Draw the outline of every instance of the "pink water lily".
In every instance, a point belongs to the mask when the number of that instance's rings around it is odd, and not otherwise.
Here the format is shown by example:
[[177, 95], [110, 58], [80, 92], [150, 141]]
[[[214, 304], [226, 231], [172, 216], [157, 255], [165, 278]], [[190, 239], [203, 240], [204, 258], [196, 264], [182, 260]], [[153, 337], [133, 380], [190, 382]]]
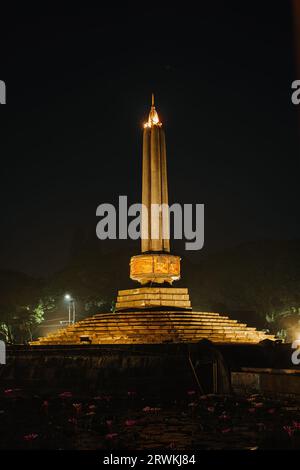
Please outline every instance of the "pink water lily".
[[188, 407], [195, 407], [199, 405], [195, 402], [192, 402], [188, 404]]
[[230, 415], [229, 415], [225, 412], [223, 412], [219, 417], [219, 419], [223, 420], [227, 420], [230, 419]]
[[4, 390], [4, 394], [9, 395], [15, 392], [19, 392], [23, 389], [19, 388], [14, 388], [16, 389], [8, 389]]
[[58, 396], [63, 399], [67, 398], [71, 398], [73, 396], [72, 393], [73, 392], [66, 391], [64, 392], [63, 392]]
[[259, 431], [265, 430], [266, 428], [265, 424], [263, 423], [258, 423], [256, 424], [259, 429]]
[[147, 412], [149, 412], [153, 409], [149, 406], [147, 406], [143, 408], [142, 411]]
[[111, 401], [112, 397], [111, 395], [98, 395], [100, 396], [96, 396], [92, 399], [99, 401], [107, 401], [107, 402]]
[[268, 408], [268, 413], [270, 414], [274, 414], [276, 410], [274, 408], [270, 408], [269, 410]]
[[111, 440], [112, 440], [118, 436], [118, 434], [116, 433], [108, 433], [105, 437], [106, 439]]
[[251, 408], [249, 408], [248, 411], [250, 413], [255, 413], [256, 409], [253, 407]]
[[295, 430], [294, 429], [292, 426], [283, 426], [284, 431], [288, 433], [287, 434], [290, 436], [288, 437], [292, 437], [294, 433]]
[[129, 427], [133, 426], [137, 424], [137, 420], [129, 419], [125, 421], [125, 425]]
[[88, 407], [90, 410], [94, 410], [98, 407], [96, 405], [92, 404], [93, 405], [89, 405]]
[[22, 436], [24, 437], [22, 438], [26, 441], [31, 441], [35, 440], [38, 436], [39, 435], [35, 433], [31, 433], [27, 435]]
[[106, 423], [108, 427], [111, 427], [113, 423], [113, 420], [106, 420]]
[[214, 406], [211, 406], [207, 407], [207, 410], [212, 413], [213, 412], [215, 411], [215, 407]]
[[157, 407], [153, 407], [147, 406], [143, 408], [142, 411], [147, 412], [157, 412], [161, 411], [161, 408]]
[[49, 403], [48, 400], [44, 400], [41, 407], [42, 409], [45, 413], [46, 414], [48, 414]]
[[259, 403], [255, 403], [254, 405], [256, 408], [260, 408], [264, 406], [265, 405], [261, 402], [257, 402]]
[[77, 419], [74, 417], [72, 417], [68, 419], [68, 422], [75, 425], [77, 424]]
[[196, 391], [194, 390], [188, 390], [187, 393], [189, 396], [197, 394], [196, 393]]
[[131, 397], [133, 397], [137, 395], [137, 392], [133, 390], [131, 390], [127, 392], [127, 395]]
[[226, 429], [222, 429], [221, 432], [225, 434], [226, 433], [227, 433], [231, 432], [231, 428], [224, 428]]

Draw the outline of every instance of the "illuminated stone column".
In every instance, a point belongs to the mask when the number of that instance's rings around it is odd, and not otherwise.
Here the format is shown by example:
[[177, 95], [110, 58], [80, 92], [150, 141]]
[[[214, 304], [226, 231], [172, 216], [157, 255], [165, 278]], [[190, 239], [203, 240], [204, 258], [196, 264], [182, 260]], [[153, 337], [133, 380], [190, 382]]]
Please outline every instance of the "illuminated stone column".
[[[168, 195], [166, 151], [165, 135], [160, 120], [154, 105], [154, 97], [152, 94], [152, 104], [148, 119], [144, 126], [143, 137], [143, 157], [142, 180], [142, 199], [141, 244], [141, 250], [142, 254], [132, 257], [130, 263], [130, 275], [131, 279], [137, 281], [143, 285], [160, 284], [167, 283], [172, 285], [173, 281], [180, 280], [180, 257], [170, 254], [170, 241]], [[154, 301], [159, 301], [156, 297]], [[183, 300], [176, 299], [178, 302]]]
[[147, 211], [142, 212], [142, 235], [141, 252], [170, 252], [169, 233], [169, 214], [167, 210], [162, 211], [157, 208], [168, 204], [167, 170], [166, 159], [166, 152], [165, 137], [163, 129], [154, 105], [154, 99], [152, 94], [152, 105], [149, 116], [148, 122], [145, 124], [143, 138], [143, 161], [142, 184], [142, 202]]

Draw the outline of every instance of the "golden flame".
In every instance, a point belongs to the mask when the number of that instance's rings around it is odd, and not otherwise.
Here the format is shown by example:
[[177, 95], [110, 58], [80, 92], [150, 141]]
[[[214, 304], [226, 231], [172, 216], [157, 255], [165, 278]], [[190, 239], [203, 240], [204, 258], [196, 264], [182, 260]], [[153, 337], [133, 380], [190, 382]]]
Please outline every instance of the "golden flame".
[[152, 104], [148, 119], [148, 120], [144, 125], [145, 128], [150, 128], [155, 125], [161, 126], [162, 124], [159, 119], [159, 117], [154, 105], [154, 96], [152, 93]]

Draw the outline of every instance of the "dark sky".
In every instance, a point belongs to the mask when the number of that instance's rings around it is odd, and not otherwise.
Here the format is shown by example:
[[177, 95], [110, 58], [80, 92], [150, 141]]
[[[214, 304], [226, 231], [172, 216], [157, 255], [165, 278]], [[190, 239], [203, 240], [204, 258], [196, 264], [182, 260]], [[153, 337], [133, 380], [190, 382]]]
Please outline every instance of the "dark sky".
[[72, 14], [12, 16], [2, 19], [0, 77], [7, 84], [7, 105], [0, 108], [1, 202], [0, 268], [9, 268], [37, 275], [46, 275], [64, 267], [69, 257], [71, 244], [77, 230], [84, 229], [94, 235], [97, 220], [95, 215], [96, 207], [103, 202], [116, 202], [118, 195], [128, 194], [130, 202], [140, 202], [141, 182], [141, 147], [142, 125], [149, 111], [151, 92], [155, 92], [157, 109], [166, 129], [170, 202], [205, 203], [205, 251], [217, 250], [250, 240], [299, 238], [298, 213], [299, 189], [299, 139], [296, 107], [291, 103], [291, 84], [296, 78], [292, 12], [289, 0], [263, 7], [261, 2], [216, 2], [196, 10], [172, 7], [165, 9], [155, 2], [146, 13], [135, 8], [82, 10]]

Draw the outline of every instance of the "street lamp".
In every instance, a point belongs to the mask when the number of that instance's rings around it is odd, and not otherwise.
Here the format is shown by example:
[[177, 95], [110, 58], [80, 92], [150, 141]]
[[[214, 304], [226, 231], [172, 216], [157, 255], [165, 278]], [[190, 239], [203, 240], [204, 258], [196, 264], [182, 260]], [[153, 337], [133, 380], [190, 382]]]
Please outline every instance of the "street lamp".
[[[76, 313], [75, 308], [75, 301], [70, 294], [65, 294], [64, 298], [68, 303], [68, 317], [69, 315], [68, 322], [70, 326], [71, 322], [73, 325], [75, 322]], [[72, 321], [71, 319], [72, 316]]]

